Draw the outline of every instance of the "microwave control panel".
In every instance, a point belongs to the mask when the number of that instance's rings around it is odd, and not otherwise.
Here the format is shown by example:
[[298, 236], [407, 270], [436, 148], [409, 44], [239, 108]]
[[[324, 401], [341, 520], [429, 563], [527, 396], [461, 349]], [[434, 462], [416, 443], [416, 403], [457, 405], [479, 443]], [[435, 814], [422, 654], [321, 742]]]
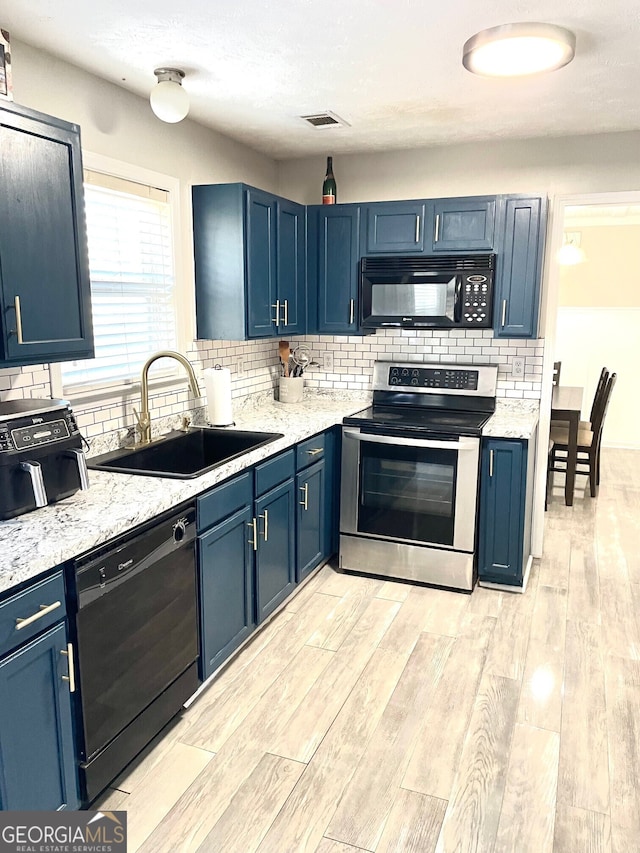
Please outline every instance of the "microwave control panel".
[[476, 391], [478, 387], [478, 371], [473, 369], [442, 369], [431, 367], [390, 367], [388, 380], [389, 386], [402, 386], [430, 388], [448, 390]]
[[488, 325], [486, 320], [490, 317], [491, 309], [491, 290], [487, 277], [482, 275], [473, 275], [465, 278], [463, 286], [463, 316], [465, 324], [481, 324], [484, 326]]

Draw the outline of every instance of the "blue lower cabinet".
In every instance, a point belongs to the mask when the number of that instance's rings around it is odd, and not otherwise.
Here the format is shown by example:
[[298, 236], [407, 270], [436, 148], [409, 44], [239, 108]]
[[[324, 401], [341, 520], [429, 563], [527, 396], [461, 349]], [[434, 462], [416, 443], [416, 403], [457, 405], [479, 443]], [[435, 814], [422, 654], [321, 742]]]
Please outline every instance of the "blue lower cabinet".
[[260, 623], [292, 592], [295, 582], [295, 509], [294, 479], [289, 479], [255, 501], [256, 534], [257, 538], [255, 549], [256, 623]]
[[254, 628], [253, 607], [253, 552], [251, 543], [252, 507], [248, 505], [228, 518], [215, 526], [198, 540], [200, 596], [201, 662], [203, 680], [209, 677], [249, 635]]
[[527, 495], [527, 442], [517, 440], [487, 439], [483, 445], [481, 471], [478, 558], [478, 580], [511, 585], [522, 585], [525, 551], [525, 506]]
[[0, 661], [0, 807], [4, 810], [50, 810], [73, 809], [78, 808], [75, 754], [70, 690], [68, 661], [66, 623], [62, 622]]
[[302, 580], [319, 564], [325, 555], [326, 540], [325, 527], [325, 461], [321, 460], [296, 475], [297, 515], [296, 534], [297, 538], [296, 551], [296, 581]]

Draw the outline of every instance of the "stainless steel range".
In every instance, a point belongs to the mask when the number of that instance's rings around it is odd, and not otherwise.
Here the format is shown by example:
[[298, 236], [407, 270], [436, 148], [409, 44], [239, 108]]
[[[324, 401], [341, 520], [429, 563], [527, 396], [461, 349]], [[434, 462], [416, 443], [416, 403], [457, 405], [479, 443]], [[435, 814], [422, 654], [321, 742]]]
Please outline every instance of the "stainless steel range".
[[473, 590], [476, 573], [475, 546], [481, 428], [495, 410], [497, 365], [428, 364], [376, 362], [373, 371], [373, 407], [343, 420], [339, 561], [342, 569], [421, 582], [467, 591]]

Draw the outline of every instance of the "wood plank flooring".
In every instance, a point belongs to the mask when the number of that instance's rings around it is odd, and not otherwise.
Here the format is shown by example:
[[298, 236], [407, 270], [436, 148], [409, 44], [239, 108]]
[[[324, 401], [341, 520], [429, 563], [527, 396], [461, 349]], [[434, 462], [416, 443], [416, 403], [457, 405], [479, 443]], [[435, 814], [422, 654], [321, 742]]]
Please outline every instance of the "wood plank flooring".
[[604, 450], [599, 498], [591, 500], [580, 477], [574, 507], [565, 507], [559, 478], [554, 487], [546, 516], [544, 557], [535, 562], [525, 596], [477, 588], [471, 596], [342, 574], [326, 565], [237, 657], [218, 679], [127, 768], [94, 807], [127, 810], [132, 853], [393, 853], [640, 853], [640, 452]]

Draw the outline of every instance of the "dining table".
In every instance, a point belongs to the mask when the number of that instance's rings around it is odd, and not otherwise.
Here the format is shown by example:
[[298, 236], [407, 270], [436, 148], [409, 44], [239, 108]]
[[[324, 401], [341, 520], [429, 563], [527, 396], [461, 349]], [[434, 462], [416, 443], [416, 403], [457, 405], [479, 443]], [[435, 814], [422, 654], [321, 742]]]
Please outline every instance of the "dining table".
[[578, 434], [584, 389], [579, 386], [569, 386], [555, 385], [552, 392], [551, 411], [551, 420], [566, 422], [568, 426], [567, 454], [565, 488], [565, 503], [568, 507], [573, 505], [578, 445]]

